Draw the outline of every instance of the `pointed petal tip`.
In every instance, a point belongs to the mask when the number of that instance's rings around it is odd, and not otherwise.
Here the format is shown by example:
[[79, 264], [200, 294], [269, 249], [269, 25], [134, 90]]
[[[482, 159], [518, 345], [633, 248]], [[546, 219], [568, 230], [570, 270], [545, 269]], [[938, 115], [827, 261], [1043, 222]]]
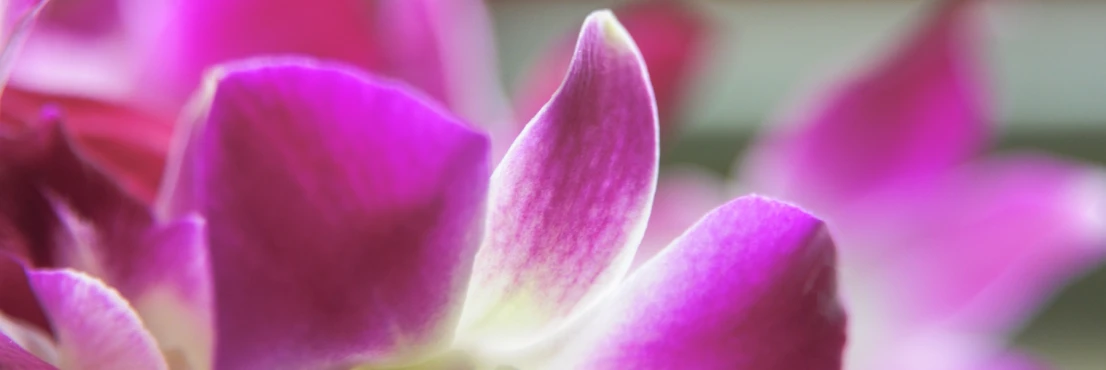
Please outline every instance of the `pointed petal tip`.
[[592, 12], [586, 19], [582, 32], [587, 32], [590, 30], [597, 30], [602, 37], [604, 44], [615, 50], [623, 52], [637, 52], [636, 45], [629, 33], [609, 8]]
[[[659, 139], [656, 103], [644, 62], [632, 40], [610, 11], [598, 11], [589, 16], [581, 30], [573, 59], [559, 89], [517, 137], [493, 174], [488, 229], [491, 237], [477, 255], [473, 281], [460, 336], [494, 347], [524, 343], [556, 329], [575, 312], [585, 310], [626, 272], [643, 235], [656, 188]], [[511, 316], [525, 312], [524, 320]]]

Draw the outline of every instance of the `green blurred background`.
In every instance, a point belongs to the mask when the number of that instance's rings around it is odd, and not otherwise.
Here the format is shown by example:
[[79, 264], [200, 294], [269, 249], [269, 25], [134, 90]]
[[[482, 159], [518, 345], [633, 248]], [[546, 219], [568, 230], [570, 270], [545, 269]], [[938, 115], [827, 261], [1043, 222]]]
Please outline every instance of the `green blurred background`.
[[[761, 125], [790, 105], [791, 99], [830, 75], [880, 51], [907, 30], [927, 2], [904, 0], [743, 0], [688, 1], [704, 13], [714, 25], [712, 45], [683, 103], [681, 139], [664, 153], [663, 163], [695, 163], [725, 174]], [[989, 73], [999, 134], [994, 138], [997, 151], [1032, 148], [1106, 165], [1106, 0], [1039, 1], [994, 0], [983, 11], [987, 35], [983, 56]], [[1106, 269], [1100, 268], [1059, 292], [1014, 339], [1016, 345], [1065, 370], [1106, 370]], [[509, 89], [549, 44], [571, 34], [590, 10], [617, 6], [621, 1], [553, 1], [491, 0], [503, 76]]]

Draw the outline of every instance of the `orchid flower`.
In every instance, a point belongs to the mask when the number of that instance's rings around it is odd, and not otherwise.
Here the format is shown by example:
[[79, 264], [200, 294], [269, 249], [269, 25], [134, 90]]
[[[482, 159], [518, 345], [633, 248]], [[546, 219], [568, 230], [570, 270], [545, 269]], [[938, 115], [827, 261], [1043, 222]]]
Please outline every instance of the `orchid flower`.
[[722, 187], [769, 194], [807, 208], [825, 220], [841, 249], [842, 298], [851, 315], [846, 363], [848, 369], [1029, 369], [1029, 360], [1004, 348], [1006, 338], [1055, 288], [1101, 261], [1106, 243], [1106, 177], [1101, 168], [1039, 153], [982, 154], [992, 129], [978, 58], [975, 1], [940, 1], [931, 15], [886, 57], [829, 85], [776, 123], [754, 145], [737, 170], [741, 182], [724, 186], [701, 174], [662, 176], [658, 188], [653, 224], [639, 254], [644, 259], [676, 236], [671, 232], [693, 222], [694, 208], [716, 201]]
[[[57, 105], [67, 113], [65, 123], [76, 144], [96, 163], [120, 181], [126, 191], [144, 201], [153, 202], [162, 176], [173, 124], [188, 94], [199, 84], [201, 71], [217, 64], [239, 58], [276, 53], [291, 53], [341, 61], [406, 81], [444, 103], [458, 115], [496, 131], [512, 117], [500, 91], [490, 26], [481, 0], [327, 0], [323, 1], [187, 0], [83, 0], [69, 1], [19, 0], [10, 2], [8, 14], [17, 15], [32, 5], [45, 6], [27, 45], [14, 61], [14, 85], [8, 85], [0, 105], [4, 114], [32, 122], [45, 105]], [[504, 148], [511, 140], [498, 140]]]
[[39, 122], [0, 147], [5, 166], [0, 183], [24, 192], [17, 202], [3, 202], [6, 259], [0, 259], [0, 365], [32, 369], [203, 368], [234, 369], [310, 368], [617, 369], [633, 368], [758, 369], [838, 369], [844, 343], [844, 314], [836, 302], [833, 243], [821, 222], [795, 206], [758, 196], [739, 198], [717, 207], [660, 254], [624, 278], [650, 212], [657, 174], [658, 130], [656, 104], [639, 50], [609, 10], [591, 14], [581, 30], [575, 56], [562, 86], [519, 136], [493, 173], [489, 174], [489, 138], [403, 83], [368, 75], [348, 65], [297, 58], [252, 59], [216, 68], [178, 131], [156, 214], [118, 188], [71, 145], [57, 111], [46, 110]]
[[[496, 60], [487, 11], [480, 0], [278, 0], [80, 0], [51, 2], [44, 10], [44, 17], [17, 66], [16, 81], [36, 91], [73, 94], [102, 99], [121, 100], [175, 116], [191, 92], [198, 86], [204, 70], [220, 63], [252, 56], [275, 54], [295, 54], [345, 62], [372, 71], [402, 79], [443, 102], [461, 116], [480, 123], [499, 123], [508, 113], [498, 85]], [[80, 57], [80, 63], [72, 62], [71, 57]], [[99, 10], [85, 13], [84, 8]]]

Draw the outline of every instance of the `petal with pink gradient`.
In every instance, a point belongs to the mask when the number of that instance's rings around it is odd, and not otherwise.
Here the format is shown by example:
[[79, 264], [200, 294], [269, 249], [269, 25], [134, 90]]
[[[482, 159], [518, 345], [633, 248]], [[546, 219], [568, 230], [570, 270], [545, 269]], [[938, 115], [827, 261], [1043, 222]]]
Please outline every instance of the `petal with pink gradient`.
[[153, 221], [150, 212], [143, 203], [131, 197], [119, 187], [115, 181], [87, 159], [73, 143], [73, 138], [64, 126], [62, 113], [48, 107], [35, 122], [7, 127], [12, 133], [0, 139], [0, 158], [7, 170], [0, 178], [7, 198], [0, 203], [0, 209], [6, 217], [17, 222], [14, 229], [30, 244], [31, 262], [40, 267], [60, 266], [77, 268], [111, 281], [122, 279], [129, 273], [128, 269], [141, 264], [137, 261], [145, 246], [143, 240]]
[[[684, 1], [660, 0], [635, 1], [614, 11], [628, 32], [635, 40], [648, 69], [658, 108], [662, 136], [666, 136], [674, 129], [680, 101], [706, 44], [709, 28], [705, 18]], [[520, 117], [524, 117], [520, 123], [536, 114], [559, 87], [572, 59], [574, 39], [570, 36], [553, 44], [523, 78], [516, 104]]]
[[725, 202], [723, 181], [716, 175], [704, 169], [688, 166], [662, 169], [663, 175], [659, 179], [650, 216], [644, 238], [634, 257], [633, 267], [639, 266], [669, 245], [708, 212]]
[[177, 147], [184, 152], [172, 156], [170, 186], [163, 200], [176, 206], [167, 208], [170, 218], [195, 209], [208, 220], [208, 241], [214, 276], [217, 334], [216, 367], [243, 369], [338, 367], [355, 363], [402, 364], [449, 344], [483, 226], [488, 178], [488, 139], [399, 83], [369, 77], [346, 66], [295, 59], [264, 59], [228, 66], [218, 71], [206, 96], [207, 109], [182, 137], [192, 140]]
[[18, 344], [0, 332], [0, 368], [8, 369], [29, 370], [56, 370], [57, 368], [45, 362], [24, 349]]
[[493, 174], [487, 237], [478, 255], [461, 330], [468, 338], [491, 346], [524, 344], [545, 330], [554, 329], [565, 317], [593, 302], [595, 297], [610, 288], [624, 275], [644, 232], [656, 184], [658, 145], [655, 107], [646, 71], [633, 41], [608, 10], [591, 14], [581, 31], [575, 60], [560, 90], [519, 136]]
[[[1033, 312], [1034, 307], [1056, 288], [1106, 257], [1106, 173], [1092, 167], [1035, 154], [1015, 154], [980, 160], [960, 168], [928, 193], [913, 192], [896, 203], [887, 203], [887, 207], [907, 215], [895, 240], [899, 253], [888, 269], [910, 285], [914, 301], [911, 312], [923, 319], [954, 323], [964, 331], [1001, 333]], [[873, 218], [892, 211], [885, 209], [866, 217]]]
[[632, 274], [629, 279], [599, 305], [580, 334], [548, 368], [625, 369], [651, 368], [724, 369], [839, 369], [845, 338], [845, 315], [837, 303], [834, 244], [819, 220], [793, 206], [757, 196], [738, 198], [711, 212], [672, 245]]
[[[211, 329], [210, 274], [200, 224], [194, 220], [173, 221], [164, 225], [157, 224], [145, 204], [129, 196], [114, 181], [83, 155], [62, 123], [60, 113], [47, 110], [41, 122], [23, 127], [25, 132], [5, 138], [0, 153], [7, 170], [0, 178], [5, 197], [0, 203], [0, 210], [9, 222], [14, 222], [5, 238], [8, 243], [20, 241], [24, 244], [23, 259], [40, 267], [70, 267], [104, 280], [137, 306], [139, 314], [147, 321], [187, 323], [172, 330], [158, 326], [154, 333], [167, 350], [179, 350], [198, 368], [209, 367]], [[172, 315], [164, 315], [165, 310], [172, 310]], [[182, 349], [182, 341], [191, 344]]]
[[10, 321], [16, 321], [40, 331], [50, 333], [52, 329], [49, 319], [41, 306], [30, 285], [23, 262], [19, 261], [18, 257], [8, 253], [0, 253], [0, 314]]
[[53, 369], [47, 362], [57, 362], [57, 350], [52, 326], [32, 288], [24, 267], [17, 257], [6, 253], [0, 253], [0, 368]]
[[196, 216], [188, 216], [178, 220], [160, 225], [152, 232], [147, 240], [149, 248], [131, 274], [117, 283], [116, 287], [128, 298], [167, 358], [193, 369], [211, 368], [214, 338], [213, 291], [211, 284], [211, 271], [206, 241], [206, 227], [204, 221]]
[[798, 107], [779, 131], [771, 132], [754, 148], [745, 164], [744, 178], [759, 191], [799, 201], [818, 213], [895, 181], [925, 181], [976, 154], [986, 142], [989, 118], [975, 44], [977, 34], [973, 1], [941, 1], [919, 29], [876, 65], [824, 90], [814, 105]]
[[42, 11], [41, 24], [52, 29], [60, 29], [79, 37], [95, 37], [117, 30], [121, 21], [120, 2], [124, 0], [51, 0]]
[[0, 109], [3, 119], [8, 122], [35, 122], [44, 108], [53, 105], [65, 113], [65, 129], [72, 135], [75, 146], [87, 155], [89, 161], [97, 164], [132, 195], [147, 202], [151, 202], [157, 190], [164, 167], [165, 156], [172, 130], [173, 119], [154, 115], [117, 105], [75, 96], [43, 93], [9, 85], [4, 88]]
[[33, 288], [53, 326], [57, 338], [59, 362], [58, 366], [63, 369], [169, 369], [152, 336], [146, 331], [137, 315], [122, 297], [99, 281], [86, 275], [70, 270], [53, 270], [49, 271], [33, 271], [28, 274]]
[[[163, 48], [154, 54], [153, 67], [162, 70], [153, 83], [162, 84], [172, 83], [170, 91], [176, 99], [184, 99], [197, 87], [205, 70], [220, 63], [261, 55], [282, 54], [299, 54], [345, 62], [369, 69], [380, 66], [382, 61], [377, 41], [373, 34], [370, 2], [354, 0], [190, 0], [177, 2], [164, 37], [156, 46]], [[170, 81], [164, 80], [165, 76], [172, 76]]]
[[381, 71], [411, 84], [447, 105], [456, 114], [476, 124], [490, 128], [507, 123], [512, 117], [498, 78], [498, 64], [489, 13], [482, 0], [385, 0], [377, 2], [375, 12], [380, 32], [380, 44], [388, 51], [384, 55], [388, 67]]

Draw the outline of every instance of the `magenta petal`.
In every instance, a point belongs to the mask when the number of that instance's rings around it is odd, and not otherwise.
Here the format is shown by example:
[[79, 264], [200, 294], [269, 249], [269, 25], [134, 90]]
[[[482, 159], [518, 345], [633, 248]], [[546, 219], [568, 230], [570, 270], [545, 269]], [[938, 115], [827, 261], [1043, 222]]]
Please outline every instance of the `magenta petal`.
[[486, 125], [502, 124], [511, 117], [498, 78], [497, 58], [488, 11], [482, 0], [384, 0], [377, 3], [376, 17], [382, 29], [380, 42], [388, 51], [384, 56], [388, 62], [387, 73], [417, 87], [445, 104], [455, 113], [475, 123]]
[[994, 357], [983, 366], [980, 370], [1049, 370], [1053, 368], [1047, 365], [1039, 360], [1021, 353], [1005, 353]]
[[656, 112], [647, 74], [635, 45], [608, 10], [591, 14], [582, 29], [575, 60], [560, 90], [515, 141], [493, 176], [488, 238], [478, 255], [464, 323], [475, 337], [518, 345], [589, 303], [622, 277], [643, 234], [655, 188], [658, 155]]
[[163, 351], [171, 361], [188, 364], [187, 368], [211, 368], [214, 336], [213, 295], [204, 222], [196, 217], [187, 217], [159, 227], [151, 233], [147, 240], [149, 247], [138, 266], [124, 279], [116, 283], [116, 287], [128, 298]]
[[152, 82], [156, 91], [165, 91], [165, 84], [170, 84], [175, 99], [184, 99], [198, 86], [204, 70], [219, 63], [253, 56], [276, 54], [300, 54], [352, 63], [364, 68], [372, 68], [381, 65], [381, 57], [377, 40], [373, 37], [371, 5], [369, 1], [355, 0], [190, 0], [176, 2], [164, 37], [156, 44], [163, 49], [154, 54], [154, 67], [160, 69], [162, 77], [169, 76], [170, 80], [155, 78]]
[[74, 145], [83, 151], [91, 162], [100, 165], [130, 193], [148, 203], [155, 194], [163, 172], [166, 153], [172, 131], [173, 119], [152, 115], [123, 106], [70, 95], [47, 94], [18, 87], [8, 84], [4, 89], [0, 105], [0, 112], [6, 120], [33, 122], [37, 120], [44, 107], [55, 105], [65, 113], [65, 127], [73, 139]]
[[168, 302], [175, 304], [173, 323], [190, 322], [181, 330], [154, 330], [166, 350], [177, 350], [183, 340], [197, 343], [182, 350], [194, 367], [208, 367], [210, 363], [210, 334], [196, 340], [195, 332], [210, 331], [210, 280], [205, 248], [199, 235], [192, 238], [198, 243], [178, 242], [165, 234], [181, 226], [155, 224], [152, 214], [143, 203], [131, 197], [75, 147], [57, 112], [47, 111], [42, 122], [25, 128], [29, 132], [4, 139], [0, 156], [7, 168], [0, 180], [6, 198], [0, 201], [0, 211], [12, 224], [3, 236], [9, 245], [24, 244], [22, 252], [24, 259], [40, 267], [64, 267], [73, 268], [104, 280], [137, 306], [138, 312], [148, 321], [161, 316]]
[[920, 181], [946, 170], [978, 152], [987, 138], [987, 112], [974, 43], [976, 34], [972, 1], [940, 1], [932, 16], [890, 56], [869, 69], [828, 89], [817, 103], [794, 113], [784, 131], [772, 133], [752, 151], [746, 170], [747, 180], [758, 190], [800, 202], [818, 212], [894, 181]]
[[55, 370], [57, 368], [47, 363], [25, 350], [5, 335], [0, 332], [0, 368], [7, 369], [30, 370]]
[[723, 195], [724, 187], [722, 180], [715, 175], [703, 169], [692, 167], [679, 167], [677, 168], [665, 168], [659, 179], [647, 229], [642, 242], [634, 257], [633, 266], [639, 266], [668, 246], [707, 213], [726, 200]]
[[[616, 15], [635, 40], [648, 69], [657, 102], [662, 134], [667, 135], [674, 127], [680, 101], [688, 84], [690, 75], [694, 72], [707, 40], [708, 25], [704, 17], [684, 1], [658, 0], [635, 1], [615, 10]], [[536, 114], [545, 104], [557, 89], [572, 59], [574, 38], [566, 37], [553, 45], [528, 72], [523, 81], [517, 103], [521, 117], [529, 118]]]
[[27, 324], [39, 330], [51, 333], [52, 329], [48, 318], [42, 308], [31, 287], [23, 265], [12, 255], [5, 253], [0, 253], [0, 314]]
[[151, 335], [146, 331], [137, 315], [117, 293], [91, 277], [69, 270], [52, 271], [37, 271], [29, 273], [33, 288], [53, 326], [57, 337], [60, 367], [66, 369], [169, 369]]
[[196, 210], [207, 218], [215, 291], [217, 332], [216, 366], [235, 369], [326, 368], [358, 362], [389, 363], [419, 360], [413, 354], [426, 354], [449, 343], [483, 226], [488, 178], [488, 139], [396, 83], [372, 78], [346, 67], [289, 59], [250, 62], [222, 69], [211, 88], [207, 113], [183, 134], [190, 139], [171, 165], [173, 182], [164, 200], [173, 205], [169, 213]]
[[820, 221], [795, 207], [765, 198], [751, 196], [732, 201], [710, 213], [673, 244], [639, 269], [595, 310], [578, 339], [566, 348], [553, 369], [840, 369], [845, 338], [845, 315], [836, 300], [835, 247]]
[[[1106, 175], [1102, 171], [1038, 155], [1016, 155], [977, 162], [960, 169], [930, 193], [913, 192], [897, 204], [899, 212], [911, 209], [895, 242], [900, 257], [889, 271], [914, 287], [909, 290], [916, 301], [909, 305], [912, 313], [947, 324], [951, 321], [970, 332], [1000, 332], [1022, 320], [1057, 287], [1106, 257]], [[869, 217], [879, 217], [887, 211]]]

